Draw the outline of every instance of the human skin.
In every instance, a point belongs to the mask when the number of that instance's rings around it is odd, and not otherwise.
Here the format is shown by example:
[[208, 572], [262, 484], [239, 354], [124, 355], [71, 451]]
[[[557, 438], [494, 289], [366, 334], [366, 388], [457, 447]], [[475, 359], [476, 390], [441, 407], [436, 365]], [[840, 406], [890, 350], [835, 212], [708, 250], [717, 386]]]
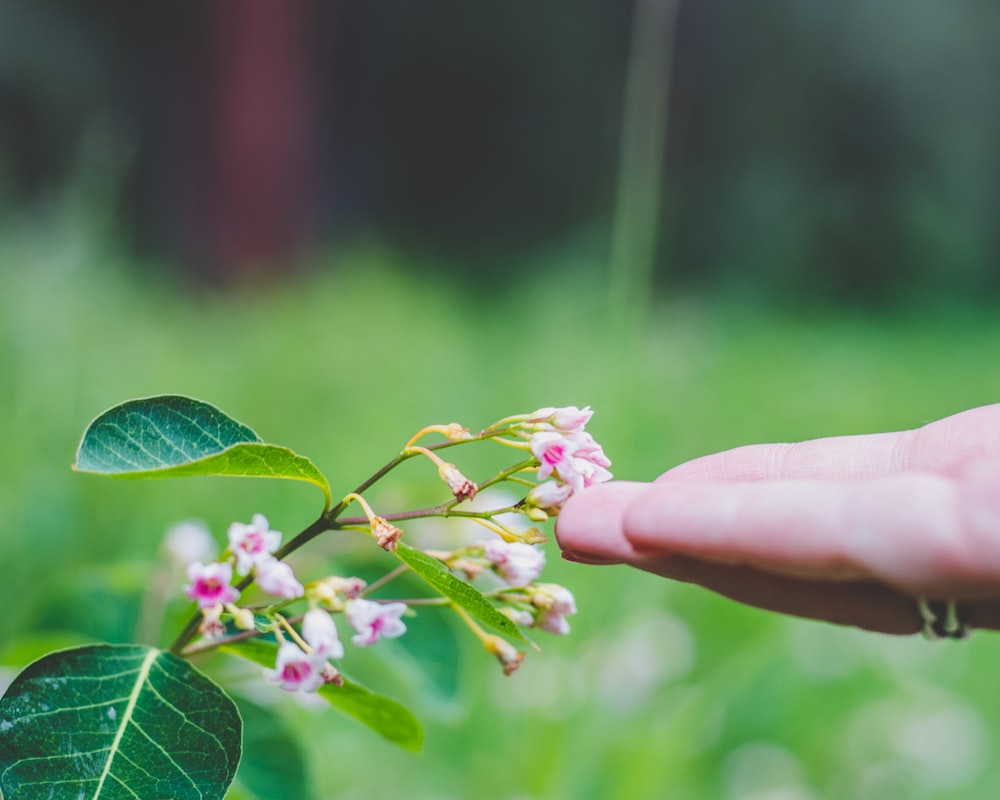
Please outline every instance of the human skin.
[[894, 634], [912, 634], [924, 628], [917, 598], [959, 600], [964, 620], [977, 628], [1000, 629], [1000, 404], [975, 408], [909, 431], [818, 439], [792, 444], [752, 445], [698, 458], [669, 470], [652, 483], [618, 481], [594, 486], [568, 499], [557, 519], [556, 536], [567, 560], [593, 564], [625, 564], [680, 581], [695, 583], [740, 602], [768, 610]]

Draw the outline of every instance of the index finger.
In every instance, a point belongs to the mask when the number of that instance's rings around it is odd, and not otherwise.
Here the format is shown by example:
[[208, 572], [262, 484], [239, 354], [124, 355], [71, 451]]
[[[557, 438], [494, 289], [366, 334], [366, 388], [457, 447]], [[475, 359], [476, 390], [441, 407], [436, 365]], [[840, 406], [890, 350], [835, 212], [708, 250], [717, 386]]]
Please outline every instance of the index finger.
[[661, 475], [658, 481], [668, 481], [680, 479], [742, 481], [793, 478], [852, 478], [910, 472], [927, 472], [949, 476], [957, 475], [966, 463], [985, 457], [1000, 455], [1000, 403], [973, 409], [936, 421], [917, 429], [896, 432], [822, 438], [796, 443], [749, 445], [694, 459], [678, 466]]

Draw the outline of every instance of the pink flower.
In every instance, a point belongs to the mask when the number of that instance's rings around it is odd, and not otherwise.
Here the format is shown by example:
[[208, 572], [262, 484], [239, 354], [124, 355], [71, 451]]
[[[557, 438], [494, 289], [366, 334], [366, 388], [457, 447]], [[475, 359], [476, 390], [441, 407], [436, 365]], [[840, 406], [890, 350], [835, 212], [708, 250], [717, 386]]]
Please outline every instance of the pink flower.
[[572, 471], [573, 444], [563, 435], [556, 432], [541, 432], [533, 435], [528, 443], [533, 454], [541, 463], [537, 474], [540, 479], [548, 478], [551, 474], [556, 474], [569, 482], [563, 475], [564, 471]]
[[533, 599], [534, 604], [539, 607], [540, 612], [536, 618], [536, 626], [550, 633], [564, 635], [570, 633], [570, 627], [566, 617], [577, 613], [575, 599], [569, 590], [562, 586], [554, 584], [542, 584], [537, 587], [538, 591]]
[[325, 658], [343, 658], [344, 654], [343, 644], [339, 640], [335, 622], [328, 612], [319, 608], [313, 608], [305, 614], [302, 625], [303, 637], [313, 650], [316, 655]]
[[237, 558], [236, 571], [241, 575], [247, 575], [254, 566], [267, 559], [278, 549], [282, 536], [280, 532], [269, 530], [268, 520], [261, 514], [255, 514], [250, 524], [235, 522], [228, 529], [229, 548]]
[[212, 563], [205, 565], [199, 562], [192, 562], [187, 569], [187, 575], [191, 583], [184, 587], [186, 593], [191, 599], [196, 600], [200, 608], [210, 608], [218, 604], [233, 602], [239, 597], [240, 593], [235, 587], [231, 586], [232, 576], [232, 566], [228, 563]]
[[484, 544], [484, 557], [496, 567], [497, 572], [510, 586], [519, 587], [528, 585], [538, 577], [546, 563], [543, 551], [530, 545], [520, 542], [509, 543], [498, 539], [489, 541]]
[[583, 432], [579, 432], [567, 435], [567, 439], [573, 444], [573, 456], [576, 458], [582, 458], [598, 466], [606, 468], [610, 466], [611, 462], [604, 453], [603, 449], [593, 438], [589, 433]]
[[573, 473], [567, 478], [573, 486], [574, 490], [578, 490], [589, 487], [595, 484], [606, 482], [613, 477], [612, 473], [603, 467], [585, 459], [579, 458], [573, 458]]
[[279, 646], [275, 669], [271, 670], [264, 669], [265, 678], [281, 685], [281, 689], [291, 692], [298, 691], [313, 692], [326, 682], [325, 677], [326, 659], [313, 654], [307, 654], [294, 643], [286, 641]]
[[360, 646], [368, 646], [374, 644], [381, 638], [396, 638], [405, 633], [406, 627], [400, 618], [407, 608], [405, 603], [393, 603], [383, 604], [361, 599], [356, 599], [348, 602], [345, 609], [345, 616], [358, 633], [351, 638], [353, 643]]
[[256, 580], [261, 589], [271, 595], [290, 599], [304, 596], [304, 587], [295, 577], [291, 567], [286, 563], [269, 556], [266, 560], [259, 561], [255, 567]]

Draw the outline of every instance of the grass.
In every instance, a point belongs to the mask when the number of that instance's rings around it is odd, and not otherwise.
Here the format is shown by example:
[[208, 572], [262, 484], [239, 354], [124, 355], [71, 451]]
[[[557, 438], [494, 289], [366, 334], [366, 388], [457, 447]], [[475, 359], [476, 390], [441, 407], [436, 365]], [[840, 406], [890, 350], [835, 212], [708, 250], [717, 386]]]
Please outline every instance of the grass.
[[[144, 573], [128, 566], [153, 558], [166, 527], [180, 518], [203, 518], [220, 539], [229, 522], [261, 511], [289, 534], [313, 519], [321, 498], [308, 486], [219, 480], [116, 482], [70, 473], [73, 452], [87, 421], [107, 407], [130, 397], [172, 392], [206, 398], [272, 440], [309, 455], [344, 492], [380, 465], [421, 425], [456, 420], [475, 428], [504, 415], [562, 403], [590, 404], [598, 410], [591, 428], [613, 459], [618, 477], [645, 480], [687, 458], [746, 443], [905, 428], [1000, 398], [1000, 372], [992, 368], [1000, 337], [994, 313], [921, 309], [878, 318], [833, 311], [787, 313], [695, 298], [663, 302], [639, 347], [624, 352], [605, 336], [603, 299], [598, 291], [564, 289], [563, 273], [479, 292], [408, 271], [405, 262], [374, 250], [355, 252], [308, 277], [253, 292], [196, 296], [164, 281], [137, 277], [121, 256], [82, 226], [63, 225], [56, 231], [8, 231], [0, 240], [0, 350], [0, 423], [6, 455], [0, 466], [0, 556], [9, 567], [0, 586], [1, 628], [10, 664], [27, 656], [26, 636], [72, 629], [80, 636], [128, 637], [134, 614], [99, 593], [134, 591]], [[262, 692], [299, 734], [316, 798], [707, 798], [788, 797], [805, 798], [977, 798], [1000, 795], [1000, 764], [989, 756], [1000, 742], [1000, 696], [994, 691], [1000, 639], [983, 634], [962, 645], [895, 639], [767, 615], [705, 593], [621, 568], [597, 569], [562, 563], [550, 544], [548, 578], [573, 588], [580, 608], [571, 637], [545, 641], [511, 680], [454, 627], [429, 623], [424, 637], [386, 646], [386, 660], [358, 662], [368, 683], [411, 702], [428, 727], [424, 754], [399, 753], [347, 719]], [[399, 503], [435, 487], [430, 477], [411, 471], [414, 487], [383, 496]], [[320, 560], [355, 557], [329, 544]], [[93, 605], [78, 604], [79, 587], [86, 587]]]

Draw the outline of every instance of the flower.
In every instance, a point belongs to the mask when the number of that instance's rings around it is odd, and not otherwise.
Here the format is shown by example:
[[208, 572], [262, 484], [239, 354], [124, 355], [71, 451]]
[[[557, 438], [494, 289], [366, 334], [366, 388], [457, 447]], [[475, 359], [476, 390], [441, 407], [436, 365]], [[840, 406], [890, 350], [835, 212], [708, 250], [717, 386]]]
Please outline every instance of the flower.
[[176, 563], [181, 565], [196, 561], [206, 562], [214, 559], [217, 552], [216, 546], [206, 526], [202, 523], [194, 521], [184, 521], [174, 525], [167, 531], [163, 545], [165, 551]]
[[544, 479], [554, 476], [569, 486], [572, 492], [579, 491], [594, 484], [610, 480], [612, 474], [605, 468], [611, 464], [600, 446], [590, 435], [582, 432], [565, 435], [557, 432], [542, 431], [533, 435], [528, 443], [532, 452], [539, 461], [538, 478]]
[[307, 654], [294, 643], [286, 641], [279, 646], [275, 669], [271, 670], [265, 669], [264, 674], [267, 679], [280, 684], [281, 688], [290, 692], [298, 691], [313, 692], [326, 682], [325, 676], [326, 659], [313, 654]]
[[304, 587], [295, 577], [291, 567], [286, 563], [270, 556], [265, 560], [259, 560], [255, 567], [256, 580], [261, 589], [272, 595], [290, 599], [304, 596]]
[[573, 456], [590, 462], [598, 466], [606, 468], [610, 466], [611, 462], [604, 453], [603, 449], [593, 438], [589, 433], [582, 431], [568, 434], [567, 439], [573, 444]]
[[205, 607], [201, 608], [202, 620], [198, 629], [200, 634], [207, 639], [215, 639], [220, 638], [225, 635], [226, 630], [225, 626], [221, 621], [221, 614], [224, 608], [223, 603], [218, 603], [213, 606]]
[[313, 597], [317, 600], [326, 604], [334, 610], [342, 610], [343, 604], [338, 595], [342, 595], [347, 599], [356, 599], [367, 584], [364, 580], [357, 577], [344, 578], [337, 576], [330, 576], [317, 582], [313, 586]]
[[529, 442], [530, 450], [540, 462], [538, 477], [544, 479], [555, 473], [569, 483], [563, 472], [572, 472], [573, 445], [562, 433], [543, 431], [532, 436]]
[[345, 616], [357, 632], [352, 638], [353, 643], [360, 646], [374, 645], [381, 637], [396, 638], [405, 633], [406, 627], [400, 618], [407, 608], [405, 603], [390, 603], [384, 604], [362, 599], [356, 599], [346, 603]]
[[343, 644], [339, 640], [335, 623], [331, 615], [326, 610], [315, 608], [307, 612], [303, 618], [302, 629], [303, 637], [313, 650], [316, 655], [326, 658], [343, 658], [344, 654]]
[[594, 413], [588, 405], [582, 409], [575, 406], [568, 406], [559, 408], [547, 407], [536, 411], [531, 418], [546, 423], [556, 430], [565, 433], [581, 432]]
[[253, 567], [266, 560], [278, 549], [282, 536], [281, 532], [269, 530], [269, 523], [265, 516], [259, 513], [254, 515], [250, 524], [235, 522], [231, 524], [228, 530], [229, 547], [236, 557], [236, 569], [239, 575], [247, 575]]
[[554, 584], [541, 584], [536, 587], [536, 592], [533, 598], [533, 602], [540, 610], [535, 622], [538, 627], [550, 633], [564, 635], [570, 633], [570, 627], [566, 617], [577, 613], [575, 599], [569, 590], [562, 586]]
[[210, 608], [216, 605], [235, 601], [240, 595], [240, 591], [231, 585], [232, 577], [232, 566], [228, 563], [211, 563], [207, 565], [197, 562], [192, 562], [187, 569], [187, 575], [191, 583], [184, 587], [186, 593], [191, 599], [196, 600], [201, 609]]
[[490, 540], [483, 545], [484, 557], [495, 566], [498, 574], [510, 585], [515, 587], [526, 586], [537, 578], [545, 564], [545, 557], [543, 551], [530, 545], [519, 542], [506, 542], [502, 540]]

